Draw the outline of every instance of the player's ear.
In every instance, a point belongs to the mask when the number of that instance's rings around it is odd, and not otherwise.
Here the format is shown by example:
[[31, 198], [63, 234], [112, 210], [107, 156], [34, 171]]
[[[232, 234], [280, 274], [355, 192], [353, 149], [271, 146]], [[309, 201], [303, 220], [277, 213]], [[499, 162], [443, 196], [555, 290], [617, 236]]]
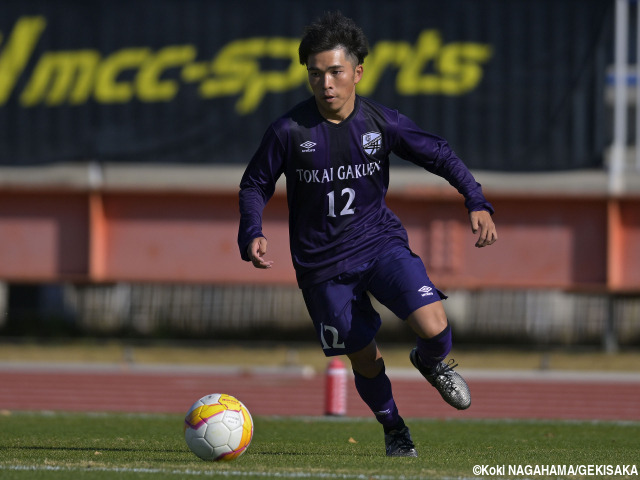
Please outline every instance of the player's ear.
[[354, 84], [358, 84], [362, 77], [363, 73], [363, 66], [364, 65], [360, 64], [355, 67], [355, 69]]

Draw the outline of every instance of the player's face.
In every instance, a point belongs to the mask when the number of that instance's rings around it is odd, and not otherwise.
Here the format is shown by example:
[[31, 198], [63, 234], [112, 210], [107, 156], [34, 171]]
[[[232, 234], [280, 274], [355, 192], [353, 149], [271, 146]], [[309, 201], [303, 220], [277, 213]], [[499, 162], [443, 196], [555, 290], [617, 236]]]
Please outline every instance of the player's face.
[[353, 110], [355, 101], [355, 86], [361, 79], [363, 69], [362, 65], [355, 65], [350, 61], [343, 48], [335, 49], [309, 55], [307, 63], [308, 79], [319, 109], [323, 117], [332, 122], [339, 123], [348, 117]]

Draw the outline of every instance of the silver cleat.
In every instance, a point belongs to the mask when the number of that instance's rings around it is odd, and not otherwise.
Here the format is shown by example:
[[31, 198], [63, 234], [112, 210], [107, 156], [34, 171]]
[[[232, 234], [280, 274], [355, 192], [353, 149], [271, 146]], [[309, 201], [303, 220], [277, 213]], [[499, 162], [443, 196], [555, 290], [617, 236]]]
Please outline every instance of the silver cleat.
[[460, 374], [453, 370], [457, 365], [452, 358], [448, 363], [442, 361], [432, 368], [426, 367], [421, 363], [416, 347], [410, 352], [410, 358], [411, 362], [431, 385], [435, 387], [446, 402], [457, 409], [462, 410], [469, 408], [471, 401], [471, 395], [467, 384]]

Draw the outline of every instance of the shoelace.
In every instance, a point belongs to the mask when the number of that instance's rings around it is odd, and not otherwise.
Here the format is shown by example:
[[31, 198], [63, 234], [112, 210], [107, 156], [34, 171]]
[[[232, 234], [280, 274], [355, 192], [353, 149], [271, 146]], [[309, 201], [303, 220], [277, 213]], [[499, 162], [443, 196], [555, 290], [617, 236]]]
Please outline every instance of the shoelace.
[[455, 384], [447, 373], [451, 372], [459, 365], [453, 360], [455, 359], [450, 359], [446, 364], [442, 362], [437, 365], [434, 370], [437, 378], [444, 377], [443, 384], [444, 382], [444, 389], [448, 392], [455, 390]]

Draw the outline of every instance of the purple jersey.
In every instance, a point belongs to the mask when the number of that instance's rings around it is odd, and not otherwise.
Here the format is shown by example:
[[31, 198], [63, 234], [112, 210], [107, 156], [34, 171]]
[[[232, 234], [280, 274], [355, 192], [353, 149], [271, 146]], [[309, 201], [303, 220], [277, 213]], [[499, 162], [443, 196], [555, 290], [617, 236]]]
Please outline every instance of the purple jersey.
[[357, 96], [353, 113], [345, 120], [337, 124], [327, 121], [320, 115], [313, 97], [299, 104], [269, 127], [242, 178], [240, 186], [240, 223], [238, 241], [242, 258], [248, 261], [247, 248], [252, 239], [262, 236], [262, 211], [274, 192], [279, 175], [285, 174], [289, 216], [290, 250], [299, 286], [305, 287], [321, 282], [374, 258], [385, 248], [398, 245], [408, 246], [407, 234], [399, 219], [387, 206], [385, 200], [389, 182], [389, 156], [391, 152], [445, 179], [463, 195], [468, 210], [494, 210], [482, 193], [481, 187], [445, 140], [422, 130], [406, 116], [363, 97]]

